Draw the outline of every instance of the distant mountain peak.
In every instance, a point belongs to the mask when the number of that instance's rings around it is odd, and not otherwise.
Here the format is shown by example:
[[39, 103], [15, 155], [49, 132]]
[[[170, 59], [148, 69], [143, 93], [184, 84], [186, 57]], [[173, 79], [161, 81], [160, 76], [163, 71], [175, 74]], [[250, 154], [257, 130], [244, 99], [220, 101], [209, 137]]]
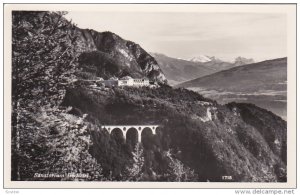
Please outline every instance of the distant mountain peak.
[[239, 56], [235, 58], [234, 63], [234, 64], [238, 66], [241, 65], [251, 64], [255, 62], [252, 58], [247, 58]]
[[224, 61], [214, 56], [208, 56], [211, 61], [217, 62], [221, 62]]
[[196, 57], [194, 57], [190, 59], [190, 61], [195, 62], [202, 62], [202, 63], [211, 61], [210, 57], [209, 57], [205, 55], [199, 55]]

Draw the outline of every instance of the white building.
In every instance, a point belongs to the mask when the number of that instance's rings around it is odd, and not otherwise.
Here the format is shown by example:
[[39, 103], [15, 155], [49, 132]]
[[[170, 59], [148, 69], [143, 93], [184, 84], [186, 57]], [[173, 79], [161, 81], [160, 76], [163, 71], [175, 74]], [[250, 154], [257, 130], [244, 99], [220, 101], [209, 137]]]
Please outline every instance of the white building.
[[127, 79], [122, 79], [118, 80], [118, 86], [131, 86], [136, 87], [149, 86], [150, 84], [149, 80], [147, 79], [137, 79], [129, 78]]
[[110, 88], [113, 87], [120, 87], [125, 86], [136, 87], [151, 86], [150, 81], [147, 79], [134, 79], [130, 77], [126, 77], [119, 80], [110, 79], [108, 80], [101, 80], [96, 83], [101, 86]]

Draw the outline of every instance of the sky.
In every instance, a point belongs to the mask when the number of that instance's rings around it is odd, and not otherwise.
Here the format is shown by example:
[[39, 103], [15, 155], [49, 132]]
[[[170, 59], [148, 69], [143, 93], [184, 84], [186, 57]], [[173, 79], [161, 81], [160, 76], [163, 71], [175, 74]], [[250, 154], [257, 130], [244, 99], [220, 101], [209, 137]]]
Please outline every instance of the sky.
[[222, 13], [170, 12], [109, 12], [69, 12], [66, 17], [74, 22], [81, 28], [87, 28], [96, 30], [100, 32], [105, 31], [110, 31], [116, 33], [124, 39], [132, 41], [139, 44], [148, 52], [161, 53], [171, 57], [187, 59], [201, 55], [215, 56], [224, 60], [231, 61], [238, 56], [252, 58], [256, 61], [278, 58], [287, 56], [287, 23], [285, 14], [261, 13]]

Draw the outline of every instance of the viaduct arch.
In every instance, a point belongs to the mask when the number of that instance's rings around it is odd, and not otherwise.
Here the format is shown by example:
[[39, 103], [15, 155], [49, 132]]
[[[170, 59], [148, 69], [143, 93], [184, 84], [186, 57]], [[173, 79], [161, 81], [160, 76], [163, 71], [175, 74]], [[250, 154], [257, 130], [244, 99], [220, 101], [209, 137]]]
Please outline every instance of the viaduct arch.
[[121, 130], [124, 138], [126, 141], [126, 135], [128, 130], [131, 129], [135, 129], [137, 131], [138, 135], [138, 142], [141, 143], [142, 138], [142, 134], [143, 130], [147, 128], [151, 129], [153, 135], [157, 134], [156, 133], [156, 129], [160, 126], [158, 125], [136, 125], [132, 126], [128, 125], [104, 125], [100, 127], [104, 130], [105, 129], [107, 130], [110, 135], [112, 131], [117, 128]]

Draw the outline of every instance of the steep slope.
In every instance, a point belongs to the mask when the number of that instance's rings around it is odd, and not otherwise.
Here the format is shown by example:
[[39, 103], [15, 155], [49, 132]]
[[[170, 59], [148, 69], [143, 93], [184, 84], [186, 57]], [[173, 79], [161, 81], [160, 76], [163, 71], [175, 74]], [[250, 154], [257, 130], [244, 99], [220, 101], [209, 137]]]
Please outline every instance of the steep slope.
[[[286, 143], [287, 139], [286, 130], [286, 123], [277, 116], [263, 109], [252, 104], [240, 103], [230, 103], [227, 105], [231, 110], [235, 109], [236, 112], [240, 114], [241, 118], [248, 124], [255, 127], [263, 136], [273, 152], [280, 157], [286, 164], [286, 152], [285, 148], [287, 147]], [[267, 123], [271, 121], [275, 123]]]
[[97, 126], [92, 134], [94, 145], [91, 153], [103, 167], [105, 175], [111, 175], [118, 180], [122, 180], [126, 167], [130, 165], [131, 151], [137, 138], [136, 132], [132, 132], [131, 137], [125, 142], [121, 135], [109, 135], [106, 131], [98, 128], [102, 125], [135, 124], [159, 124], [160, 128], [155, 136], [150, 133], [142, 135], [142, 141], [145, 152], [145, 162], [144, 179], [156, 181], [168, 181], [168, 173], [166, 152], [171, 150], [175, 157], [193, 170], [198, 176], [196, 181], [222, 181], [222, 175], [232, 176], [232, 181], [242, 181], [246, 182], [255, 181], [286, 181], [286, 122], [267, 111], [252, 105], [231, 104], [227, 106], [220, 105], [215, 102], [205, 98], [198, 94], [184, 89], [173, 89], [167, 86], [162, 86], [156, 89], [142, 88], [137, 89], [130, 88], [106, 90], [91, 90], [87, 88], [80, 88], [69, 90], [63, 104], [74, 107], [74, 114], [87, 113], [89, 121]]
[[165, 84], [167, 81], [156, 60], [137, 44], [123, 39], [117, 35], [111, 32], [99, 32], [87, 29], [78, 29], [79, 42], [81, 43], [83, 50], [86, 49], [78, 59], [83, 70], [81, 74], [88, 78], [92, 79], [96, 77], [100, 77], [107, 79], [113, 76], [119, 77], [130, 76], [134, 78], [141, 78], [145, 77]]
[[204, 95], [215, 99], [221, 103], [226, 103], [232, 101], [253, 103], [276, 113], [280, 116], [284, 118], [286, 117], [286, 105], [287, 73], [287, 58], [278, 58], [280, 59], [269, 60], [257, 63], [237, 67], [219, 72], [199, 78], [178, 85], [175, 87], [182, 87], [191, 89]]

